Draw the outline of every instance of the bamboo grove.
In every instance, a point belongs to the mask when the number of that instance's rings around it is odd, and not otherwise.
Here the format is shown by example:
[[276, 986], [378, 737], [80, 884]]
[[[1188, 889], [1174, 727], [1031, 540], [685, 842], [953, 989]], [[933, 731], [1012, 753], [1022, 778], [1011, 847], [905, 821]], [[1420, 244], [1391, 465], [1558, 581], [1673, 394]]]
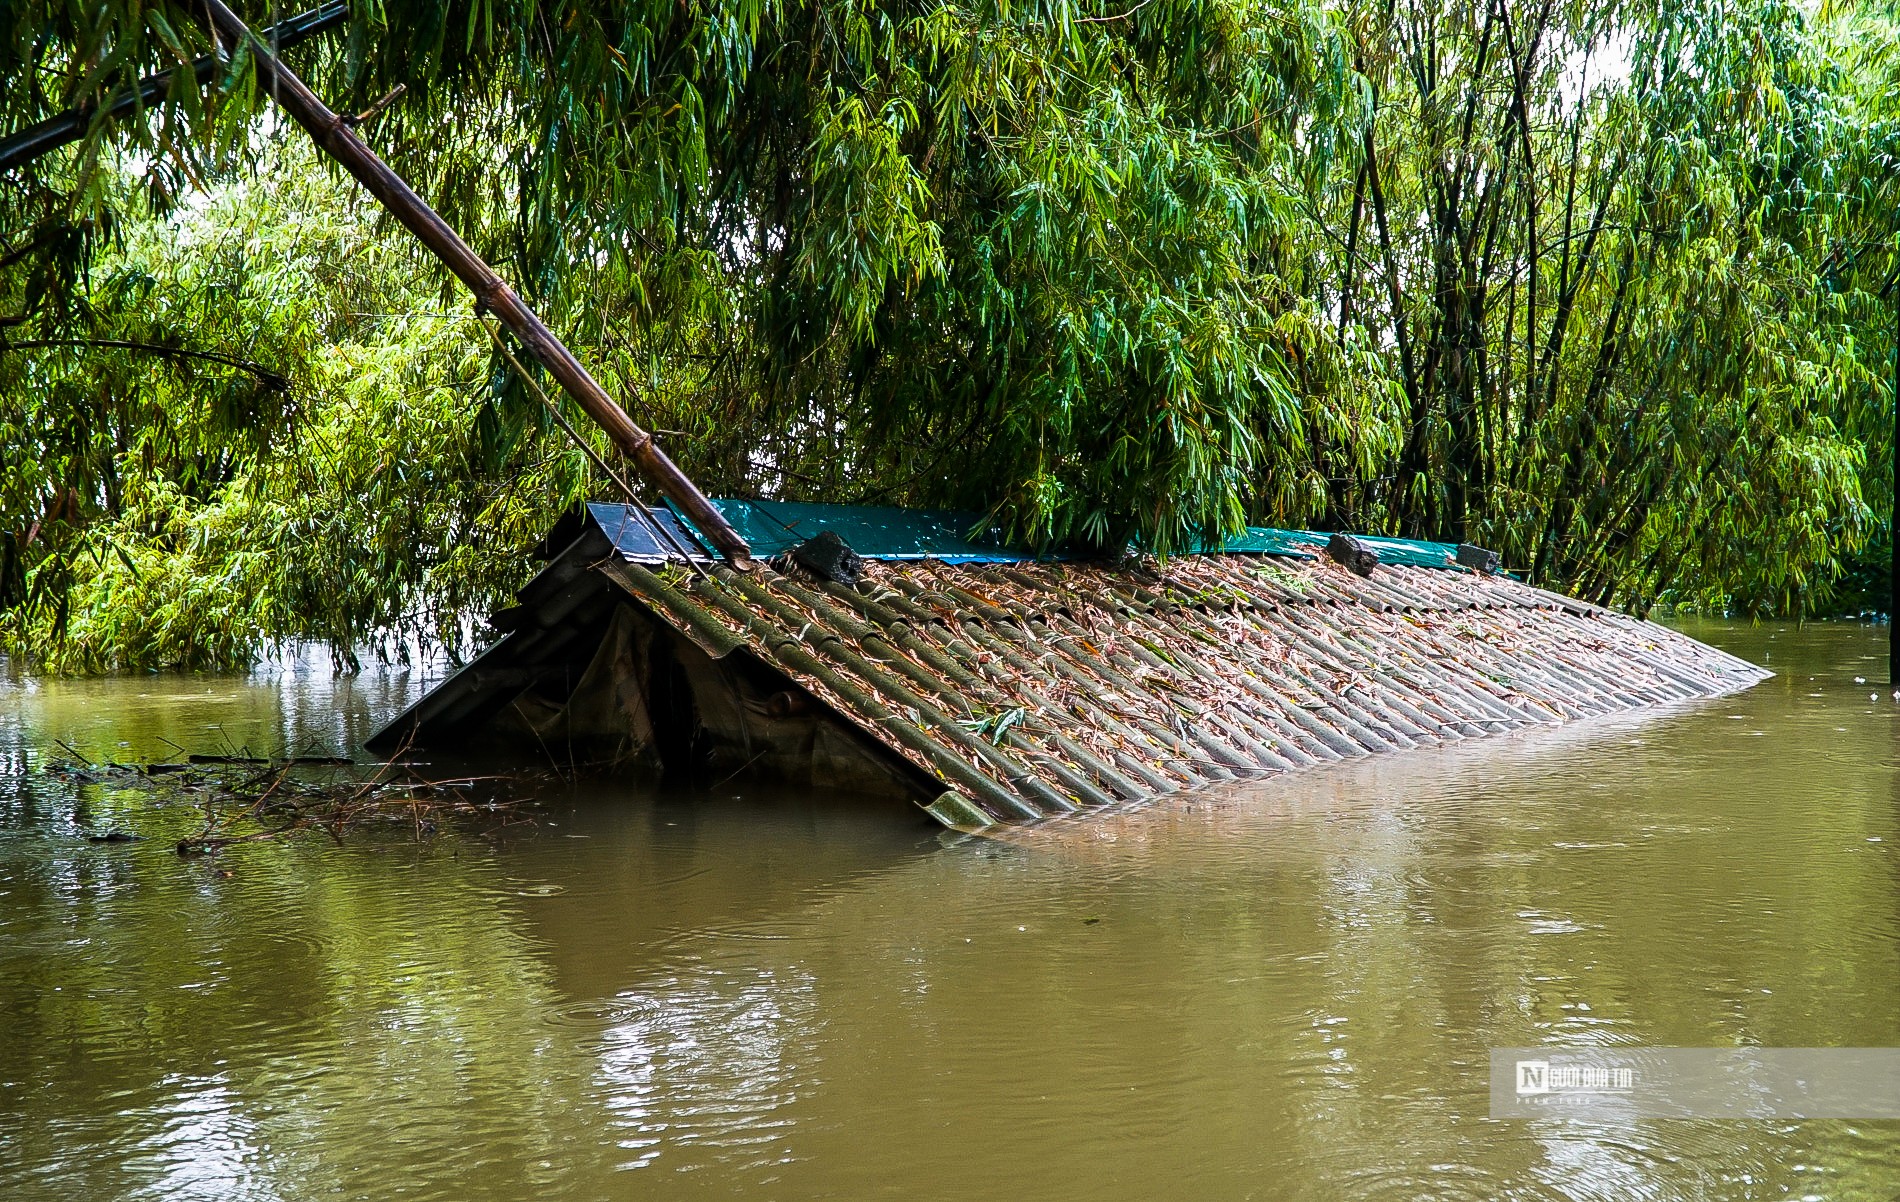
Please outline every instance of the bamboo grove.
[[[284, 56], [517, 285], [690, 474], [715, 493], [974, 508], [1013, 542], [1168, 555], [1251, 522], [1478, 541], [1539, 583], [1642, 611], [1661, 601], [1760, 613], [1826, 612], [1889, 537], [1896, 273], [1896, 18], [1882, 5], [1586, 0], [1040, 0], [1034, 2], [350, 0], [343, 20]], [[240, 663], [277, 639], [322, 638], [347, 661], [371, 638], [458, 644], [462, 616], [519, 583], [523, 555], [557, 510], [606, 487], [524, 388], [464, 298], [270, 107], [242, 55], [191, 69], [214, 49], [189, 3], [0, 0], [0, 138], [78, 108], [84, 136], [0, 173], [0, 636], [40, 661], [71, 666]], [[161, 70], [171, 74], [119, 117], [110, 104]], [[295, 10], [250, 6], [241, 14], [260, 30]]]

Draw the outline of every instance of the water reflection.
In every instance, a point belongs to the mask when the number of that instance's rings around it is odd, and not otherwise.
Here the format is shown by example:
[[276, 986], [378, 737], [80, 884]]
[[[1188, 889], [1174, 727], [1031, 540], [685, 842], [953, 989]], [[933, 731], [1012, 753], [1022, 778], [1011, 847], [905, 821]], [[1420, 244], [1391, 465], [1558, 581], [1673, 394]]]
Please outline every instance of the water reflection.
[[[605, 787], [551, 799], [547, 823], [522, 840], [251, 845], [196, 863], [164, 851], [168, 815], [134, 797], [80, 796], [37, 778], [0, 781], [0, 1192], [9, 1197], [592, 1199], [764, 1196], [1421, 1198], [1881, 1198], [1900, 1192], [1900, 1123], [1496, 1123], [1485, 1117], [1488, 1048], [1558, 1042], [1892, 1046], [1900, 1042], [1900, 809], [1895, 704], [1852, 680], [1878, 670], [1885, 630], [1716, 628], [1713, 635], [1783, 674], [1740, 698], [1351, 765], [986, 840], [955, 840], [890, 809], [747, 790], [717, 798], [658, 798]], [[0, 763], [43, 754], [47, 736], [131, 744], [187, 726], [260, 721], [244, 738], [268, 739], [270, 701], [245, 684], [212, 701], [115, 699], [122, 684], [16, 690], [0, 710]], [[403, 703], [405, 686], [371, 684], [327, 720], [290, 685], [274, 694], [339, 740]], [[103, 847], [77, 838], [103, 810], [154, 839]]]

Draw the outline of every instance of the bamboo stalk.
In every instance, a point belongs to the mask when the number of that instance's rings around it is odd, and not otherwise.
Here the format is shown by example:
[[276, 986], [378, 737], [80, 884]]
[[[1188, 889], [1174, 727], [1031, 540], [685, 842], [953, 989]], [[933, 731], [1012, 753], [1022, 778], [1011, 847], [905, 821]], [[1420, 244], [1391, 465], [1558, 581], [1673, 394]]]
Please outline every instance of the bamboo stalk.
[[518, 376], [570, 440], [601, 472], [617, 486], [626, 499], [627, 506], [655, 540], [655, 545], [669, 547], [695, 574], [705, 575], [705, 569], [671, 531], [652, 517], [644, 501], [627, 480], [601, 457], [573, 426], [484, 318], [478, 323]]
[[495, 313], [527, 349], [667, 498], [673, 500], [734, 567], [743, 571], [751, 568], [750, 548], [700, 490], [608, 394], [539, 317], [463, 239], [353, 132], [348, 122], [327, 108], [296, 74], [281, 64], [268, 48], [222, 0], [202, 0], [214, 35], [231, 49], [247, 44], [260, 83], [327, 154], [341, 164], [471, 290], [480, 306]]

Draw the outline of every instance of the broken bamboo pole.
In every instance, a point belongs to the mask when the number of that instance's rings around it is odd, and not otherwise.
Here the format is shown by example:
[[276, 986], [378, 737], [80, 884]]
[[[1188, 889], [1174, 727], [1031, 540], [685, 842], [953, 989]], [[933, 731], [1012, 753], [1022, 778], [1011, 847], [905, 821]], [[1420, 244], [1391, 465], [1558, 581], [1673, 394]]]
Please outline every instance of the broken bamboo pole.
[[253, 31], [221, 0], [203, 0], [214, 36], [231, 49], [248, 43], [259, 82], [323, 150], [343, 166], [469, 288], [481, 306], [495, 313], [531, 354], [664, 495], [678, 505], [706, 537], [739, 570], [751, 569], [750, 547], [710, 501], [631, 417], [616, 403], [539, 317], [461, 237], [353, 132], [349, 121], [328, 109], [298, 76], [280, 63]]

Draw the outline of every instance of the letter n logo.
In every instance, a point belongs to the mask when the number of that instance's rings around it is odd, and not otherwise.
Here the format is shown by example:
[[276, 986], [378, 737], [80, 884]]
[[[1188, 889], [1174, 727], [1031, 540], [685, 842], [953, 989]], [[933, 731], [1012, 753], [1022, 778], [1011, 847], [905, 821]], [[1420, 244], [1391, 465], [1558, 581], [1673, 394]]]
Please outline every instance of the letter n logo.
[[1521, 1060], [1516, 1062], [1516, 1093], [1520, 1096], [1541, 1095], [1549, 1092], [1549, 1066], [1547, 1061], [1525, 1061]]

